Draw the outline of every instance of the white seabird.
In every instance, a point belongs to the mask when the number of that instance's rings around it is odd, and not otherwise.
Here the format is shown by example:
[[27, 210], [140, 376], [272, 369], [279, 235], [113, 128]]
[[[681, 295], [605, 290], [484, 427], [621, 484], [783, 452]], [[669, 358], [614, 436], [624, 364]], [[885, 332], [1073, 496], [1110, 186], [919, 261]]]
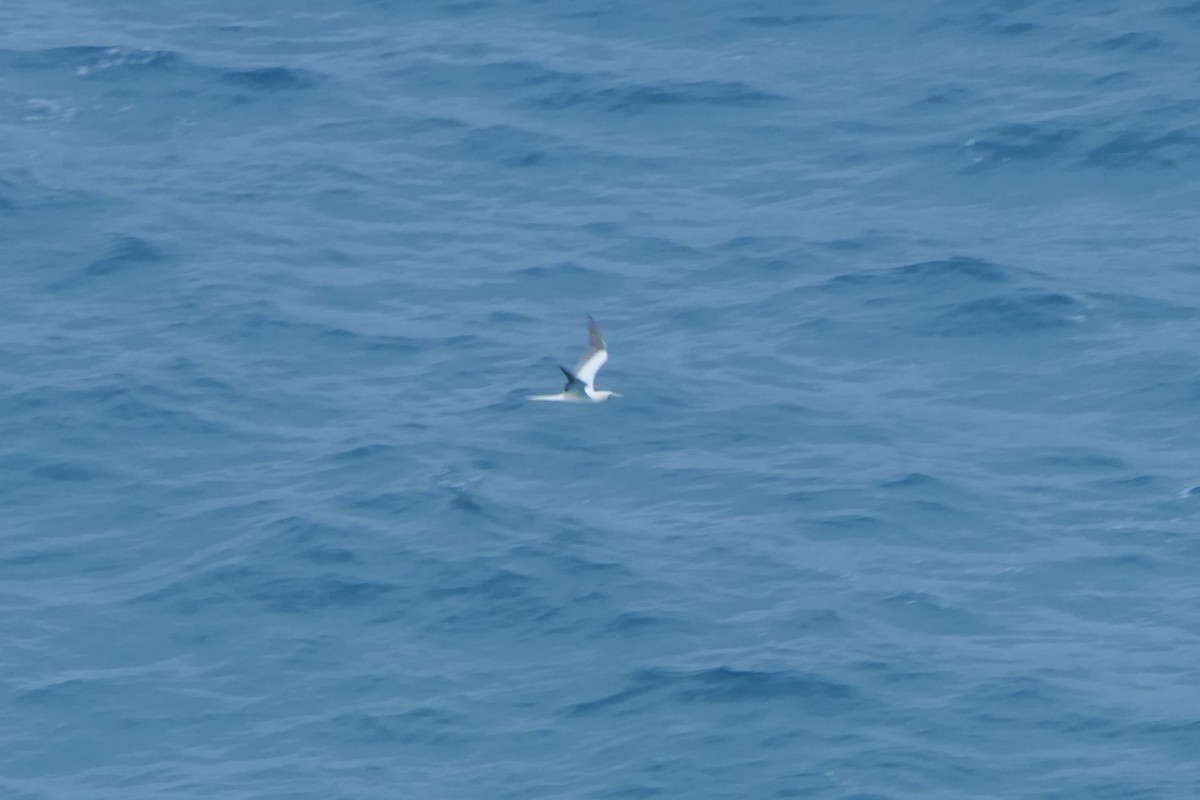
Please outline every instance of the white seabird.
[[568, 380], [562, 393], [547, 395], [532, 395], [529, 400], [568, 402], [602, 402], [622, 395], [608, 390], [596, 390], [593, 386], [596, 374], [608, 359], [608, 351], [600, 329], [589, 313], [587, 317], [589, 338], [587, 351], [573, 372], [559, 366]]

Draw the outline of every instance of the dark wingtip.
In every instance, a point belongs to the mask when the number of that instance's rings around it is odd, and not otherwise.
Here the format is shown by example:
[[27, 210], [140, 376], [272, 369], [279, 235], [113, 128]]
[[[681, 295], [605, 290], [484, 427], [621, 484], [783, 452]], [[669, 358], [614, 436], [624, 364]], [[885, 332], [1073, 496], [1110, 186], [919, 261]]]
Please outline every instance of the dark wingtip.
[[572, 385], [579, 383], [579, 379], [568, 369], [560, 365], [559, 367], [568, 380], [564, 388], [564, 392], [570, 391]]
[[590, 314], [586, 314], [588, 325], [588, 337], [589, 351], [606, 349], [606, 345], [598, 325], [594, 319]]

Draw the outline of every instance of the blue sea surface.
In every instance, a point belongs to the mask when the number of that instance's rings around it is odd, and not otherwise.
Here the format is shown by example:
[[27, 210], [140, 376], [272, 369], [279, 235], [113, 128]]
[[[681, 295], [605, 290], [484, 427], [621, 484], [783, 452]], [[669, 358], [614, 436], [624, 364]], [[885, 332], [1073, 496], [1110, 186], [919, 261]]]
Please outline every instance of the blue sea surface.
[[[485, 0], [419, 3], [394, 0], [7, 0], [0, 11], [0, 799], [19, 800], [818, 798], [822, 800], [1192, 800], [1200, 795], [1200, 8], [1191, 2], [750, 0]], [[556, 391], [586, 345], [585, 311], [600, 321], [612, 355], [596, 384], [625, 396], [602, 405], [528, 403], [526, 395]]]

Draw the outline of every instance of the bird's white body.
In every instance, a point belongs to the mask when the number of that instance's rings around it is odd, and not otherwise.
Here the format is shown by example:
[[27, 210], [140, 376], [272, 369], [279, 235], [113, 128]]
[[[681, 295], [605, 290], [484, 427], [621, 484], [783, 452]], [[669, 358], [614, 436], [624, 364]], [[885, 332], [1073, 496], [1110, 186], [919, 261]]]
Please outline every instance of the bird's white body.
[[546, 395], [531, 395], [527, 399], [541, 401], [566, 402], [591, 403], [604, 402], [612, 397], [620, 395], [612, 391], [585, 389], [585, 392], [563, 392]]
[[555, 394], [530, 396], [529, 400], [561, 402], [599, 403], [620, 395], [610, 390], [598, 390], [593, 387], [596, 374], [608, 359], [607, 346], [599, 329], [593, 318], [588, 314], [589, 345], [588, 350], [575, 369], [573, 373], [562, 367], [560, 368], [567, 378], [567, 384], [562, 392]]

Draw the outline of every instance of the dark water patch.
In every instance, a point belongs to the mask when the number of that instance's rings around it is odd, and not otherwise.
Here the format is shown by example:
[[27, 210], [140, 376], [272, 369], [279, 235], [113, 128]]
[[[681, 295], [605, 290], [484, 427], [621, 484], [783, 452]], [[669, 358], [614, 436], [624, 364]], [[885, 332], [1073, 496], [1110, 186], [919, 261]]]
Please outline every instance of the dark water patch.
[[[1097, 780], [1081, 784], [1081, 793], [1095, 800], [1173, 800], [1180, 795], [1180, 789], [1163, 784], [1160, 779], [1152, 782], [1153, 786], [1147, 787], [1141, 779]], [[1186, 793], [1194, 792], [1194, 783], [1187, 785]]]
[[950, 14], [933, 21], [929, 27], [963, 26], [973, 33], [1005, 39], [1013, 39], [1029, 35], [1042, 29], [1036, 23], [1020, 18], [1019, 14], [1033, 4], [1018, 1], [977, 6], [946, 6], [954, 10]]
[[1096, 49], [1105, 52], [1136, 53], [1148, 53], [1163, 48], [1164, 42], [1155, 35], [1143, 32], [1130, 32], [1118, 36], [1106, 39], [1096, 44]]
[[884, 250], [895, 244], [889, 236], [879, 231], [866, 231], [856, 236], [839, 238], [817, 242], [818, 245], [831, 252], [838, 253], [850, 253], [859, 254], [877, 250]]
[[1146, 351], [1133, 355], [1118, 357], [1103, 363], [1099, 368], [1104, 374], [1121, 375], [1121, 381], [1113, 386], [1105, 403], [1105, 408], [1120, 408], [1135, 412], [1140, 417], [1155, 414], [1168, 413], [1181, 405], [1192, 405], [1200, 400], [1200, 380], [1191, 372], [1190, 358], [1171, 348], [1165, 352]]
[[276, 613], [292, 615], [340, 610], [370, 610], [389, 602], [400, 589], [396, 584], [360, 579], [347, 574], [328, 573], [304, 576], [282, 575], [254, 567], [225, 565], [200, 570], [187, 577], [176, 580], [161, 588], [141, 594], [132, 600], [133, 604], [166, 605], [177, 613], [188, 615], [211, 614], [217, 609], [228, 611], [239, 607], [249, 612], [254, 607]]
[[889, 686], [909, 688], [917, 692], [922, 687], [943, 687], [950, 676], [943, 672], [903, 668], [895, 662], [886, 660], [866, 660], [853, 663], [852, 669], [874, 682]]
[[687, 261], [693, 263], [704, 258], [703, 251], [672, 238], [654, 235], [625, 235], [604, 251], [605, 255], [620, 260], [660, 263], [665, 260], [676, 262]]
[[[606, 270], [589, 266], [573, 260], [537, 264], [515, 270], [512, 274], [520, 284], [541, 295], [559, 298], [575, 296], [606, 297], [618, 292], [625, 281], [622, 276]], [[591, 308], [591, 314], [600, 313], [599, 309]]]
[[[1141, 726], [1141, 732], [1155, 740], [1169, 745], [1178, 747], [1190, 756], [1200, 751], [1200, 718], [1183, 721], [1157, 722]], [[1198, 716], [1193, 712], [1190, 716]]]
[[333, 728], [339, 740], [366, 746], [382, 745], [427, 746], [461, 746], [473, 742], [475, 737], [466, 732], [471, 729], [461, 716], [442, 708], [426, 705], [394, 713], [357, 711], [338, 714], [320, 728]]
[[173, 356], [168, 362], [167, 370], [174, 378], [173, 384], [177, 386], [181, 384], [188, 389], [194, 390], [198, 394], [208, 397], [234, 398], [240, 396], [240, 388], [231, 383], [213, 376], [209, 371], [209, 366], [196, 360], [182, 356]]
[[1098, 473], [1105, 473], [1114, 471], [1127, 472], [1131, 466], [1122, 460], [1099, 452], [1076, 448], [1052, 453], [1043, 454], [1027, 460], [1038, 469], [1053, 473]]
[[147, 240], [137, 236], [125, 235], [116, 238], [107, 248], [103, 255], [87, 264], [82, 270], [82, 274], [88, 277], [106, 277], [163, 264], [168, 261], [168, 256], [162, 248]]
[[349, 506], [374, 518], [385, 518], [389, 515], [412, 516], [415, 512], [440, 514], [457, 525], [469, 526], [481, 533], [498, 530], [527, 528], [538, 520], [523, 506], [489, 491], [476, 480], [461, 481], [439, 477], [433, 490], [417, 493], [390, 492], [366, 495]]
[[312, 564], [339, 565], [354, 563], [359, 561], [355, 552], [347, 548], [323, 546], [311, 546], [297, 551], [297, 557]]
[[93, 46], [71, 46], [29, 51], [0, 49], [0, 66], [9, 70], [58, 70], [82, 77], [123, 78], [131, 73], [164, 71], [181, 64], [185, 61], [178, 53], [167, 50], [147, 50], [132, 48]]
[[467, 490], [463, 490], [454, 492], [450, 505], [454, 510], [474, 516], [485, 516], [487, 512], [487, 504]]
[[475, 0], [471, 2], [461, 2], [447, 3], [440, 6], [441, 11], [454, 16], [465, 16], [483, 11], [491, 7], [491, 3], [484, 0]]
[[359, 464], [366, 462], [386, 461], [390, 462], [396, 460], [400, 450], [396, 446], [377, 443], [358, 445], [342, 451], [333, 456], [335, 460]]
[[533, 322], [533, 318], [529, 315], [517, 312], [504, 310], [496, 310], [488, 313], [486, 321], [500, 325], [516, 325], [527, 324]]
[[435, 617], [427, 626], [431, 630], [446, 632], [477, 632], [485, 630], [516, 629], [530, 636], [537, 636], [542, 627], [561, 618], [564, 612], [562, 606], [544, 595], [542, 581], [517, 571], [490, 566], [469, 580], [460, 575], [446, 574], [444, 584], [429, 587], [422, 595], [429, 616]]
[[261, 572], [245, 567], [224, 566], [209, 569], [170, 581], [166, 585], [137, 595], [128, 602], [132, 605], [152, 605], [165, 606], [177, 613], [188, 616], [209, 613], [215, 607], [224, 606], [232, 601], [238, 605], [242, 605], [243, 595], [239, 588], [261, 576]]
[[269, 337], [274, 348], [278, 349], [281, 341], [290, 340], [296, 342], [307, 341], [310, 345], [317, 344], [338, 351], [373, 358], [379, 354], [408, 355], [426, 351], [427, 343], [415, 338], [390, 334], [369, 333], [331, 324], [325, 321], [312, 321], [299, 318], [277, 308], [273, 304], [264, 301], [254, 303], [250, 309], [233, 312], [230, 323], [248, 338]]
[[626, 687], [616, 692], [597, 699], [573, 704], [566, 709], [566, 714], [571, 717], [586, 716], [608, 712], [614, 712], [624, 715], [637, 713], [638, 709], [628, 708], [632, 701], [642, 698], [654, 692], [662, 682], [653, 670], [646, 670], [637, 672], [627, 683]]
[[996, 168], [1012, 162], [1025, 162], [1055, 160], [1074, 154], [1082, 136], [1082, 130], [1057, 123], [1010, 123], [992, 128], [969, 141], [965, 149], [973, 161], [962, 170], [966, 173], [973, 173]]
[[473, 94], [483, 91], [495, 97], [523, 97], [533, 90], [579, 91], [584, 87], [596, 87], [606, 76], [588, 73], [559, 70], [536, 61], [513, 60], [476, 63], [425, 60], [411, 63], [389, 75], [423, 94], [434, 92], [456, 95]]
[[579, 226], [579, 230], [593, 236], [608, 239], [614, 238], [622, 235], [626, 232], [626, 227], [620, 223], [610, 220], [586, 222]]
[[1144, 490], [1162, 484], [1161, 476], [1141, 474], [1106, 478], [1093, 481], [1089, 485], [1102, 489], [1137, 490]]
[[1167, 321], [1189, 321], [1196, 318], [1198, 311], [1197, 307], [1179, 302], [1128, 294], [1089, 292], [1084, 295], [1096, 313], [1103, 314], [1106, 318], [1128, 322], [1138, 322], [1157, 327]]
[[793, 237], [784, 236], [740, 235], [715, 244], [711, 247], [715, 252], [760, 255], [774, 254], [781, 250], [789, 249], [796, 246], [797, 242]]
[[[784, 276], [800, 276], [812, 256], [792, 238], [780, 236], [738, 236], [702, 250], [669, 240], [663, 243], [668, 246], [664, 254], [697, 266], [706, 266], [706, 281], [727, 280], [734, 276], [758, 275], [767, 280], [774, 280]], [[624, 241], [616, 252], [618, 256], [630, 246]], [[648, 258], [655, 255], [652, 250], [641, 255]]]
[[526, 565], [557, 577], [567, 576], [573, 578], [586, 579], [586, 585], [598, 588], [607, 577], [632, 577], [633, 573], [628, 567], [617, 561], [596, 556], [584, 555], [584, 549], [597, 553], [597, 549], [575, 544], [575, 537], [555, 535], [549, 545], [521, 545], [508, 549], [505, 561], [517, 565]]
[[19, 191], [14, 183], [10, 180], [6, 178], [0, 177], [0, 213], [7, 215], [17, 211], [21, 205], [18, 200], [19, 195]]
[[357, 341], [365, 352], [377, 355], [410, 355], [424, 350], [428, 346], [411, 337], [399, 335], [357, 332], [344, 329], [329, 329], [322, 336], [334, 336], [347, 340]]
[[762, 257], [744, 256], [737, 259], [737, 265], [747, 274], [756, 274], [764, 276], [783, 276], [798, 275], [802, 273], [805, 260], [795, 256]]
[[1116, 134], [1103, 144], [1092, 149], [1086, 153], [1084, 160], [1088, 166], [1116, 169], [1164, 169], [1195, 160], [1200, 151], [1200, 139], [1192, 128], [1179, 128], [1160, 134], [1151, 133], [1141, 129], [1126, 130]]
[[[900, 528], [874, 515], [858, 512], [839, 512], [805, 520], [806, 533], [814, 537], [836, 539], [850, 536], [875, 538], [900, 532]], [[787, 498], [794, 502], [801, 499], [794, 493]]]
[[492, 162], [511, 167], [530, 167], [549, 164], [559, 146], [559, 142], [552, 137], [509, 126], [493, 126], [485, 128], [477, 128], [467, 131], [452, 149], [468, 158]]
[[1188, 21], [1195, 23], [1200, 23], [1200, 2], [1192, 1], [1169, 6], [1163, 8], [1163, 13], [1170, 16], [1186, 18], [1192, 18]]
[[766, 704], [773, 707], [785, 704], [809, 714], [836, 714], [852, 709], [862, 702], [859, 692], [848, 684], [813, 674], [790, 670], [742, 670], [722, 666], [696, 670], [641, 669], [633, 673], [621, 690], [601, 698], [574, 704], [565, 710], [571, 717], [607, 713], [624, 716], [638, 713], [655, 704], [677, 702], [702, 703]]
[[74, 703], [86, 704], [93, 695], [99, 682], [92, 680], [74, 678], [46, 682], [34, 688], [18, 692], [15, 697], [17, 702], [35, 705]]
[[721, 106], [749, 108], [785, 101], [786, 97], [756, 89], [742, 82], [716, 81], [698, 81], [694, 82], [674, 83], [670, 82], [618, 88], [601, 93], [604, 102], [614, 110], [635, 112], [648, 107], [672, 105]]
[[782, 699], [797, 699], [811, 707], [843, 707], [857, 699], [858, 693], [847, 684], [807, 674], [785, 671], [740, 670], [724, 667], [720, 667], [691, 674], [687, 678], [688, 686], [679, 690], [678, 695], [681, 699], [715, 702], [775, 702]]
[[914, 490], [925, 490], [945, 485], [943, 481], [923, 473], [909, 473], [899, 478], [883, 482], [882, 487], [891, 489]]
[[600, 89], [560, 88], [534, 99], [530, 104], [534, 108], [551, 111], [584, 108], [594, 108], [605, 112], [632, 115], [644, 114], [665, 109], [737, 108], [758, 109], [785, 102], [786, 98], [780, 95], [760, 90], [742, 82], [730, 81], [708, 81], [676, 82], [665, 81], [656, 83], [628, 84]]
[[258, 547], [262, 560], [283, 563], [293, 558], [313, 564], [351, 564], [359, 561], [357, 553], [345, 543], [354, 532], [343, 526], [330, 524], [300, 516], [290, 516], [267, 523], [266, 529], [270, 534]]
[[[227, 113], [230, 103], [246, 103], [256, 98], [313, 88], [324, 81], [324, 76], [307, 69], [276, 65], [248, 68], [227, 68], [197, 63], [173, 51], [114, 47], [69, 47], [35, 51], [0, 50], [0, 68], [24, 71], [35, 70], [69, 76], [75, 87], [95, 86], [92, 90], [116, 102], [87, 106], [88, 121], [110, 118], [114, 124], [111, 132], [127, 137], [143, 126], [163, 133], [169, 125], [170, 136], [178, 136], [185, 130], [178, 125], [180, 117], [186, 115], [195, 123], [195, 112], [216, 101]], [[92, 131], [102, 131], [102, 127], [91, 125]]]
[[1033, 33], [1041, 29], [1037, 24], [1028, 22], [1015, 22], [996, 26], [994, 30], [1002, 36], [1015, 37]]
[[784, 495], [783, 499], [790, 503], [814, 507], [814, 509], [827, 509], [830, 505], [835, 506], [852, 503], [858, 499], [858, 493], [850, 491], [834, 491], [830, 489], [824, 488], [820, 489], [797, 489]]
[[[479, 559], [475, 563], [467, 565], [467, 569], [480, 574], [471, 579], [460, 575], [459, 579], [432, 585], [427, 588], [426, 595], [432, 599], [455, 598], [465, 597], [469, 599], [477, 597], [481, 600], [521, 600], [529, 597], [538, 582], [533, 577], [513, 570], [502, 568], [494, 568], [490, 562]], [[445, 565], [448, 575], [452, 570], [451, 565]]]
[[664, 788], [648, 785], [626, 785], [605, 789], [601, 789], [596, 793], [589, 792], [589, 796], [593, 796], [600, 800], [643, 800], [647, 798], [670, 796], [669, 792]]
[[30, 473], [44, 463], [31, 454], [26, 452], [11, 452], [0, 453], [0, 469], [14, 474], [19, 473]]
[[985, 260], [971, 257], [956, 257], [950, 259], [919, 262], [886, 269], [843, 274], [828, 280], [821, 286], [824, 290], [837, 293], [867, 294], [882, 298], [892, 298], [898, 293], [917, 293], [923, 296], [940, 292], [959, 292], [1008, 282], [1018, 275], [1016, 271]]
[[442, 345], [452, 350], [462, 351], [476, 349], [483, 345], [486, 341], [484, 337], [474, 334], [455, 334], [457, 335], [448, 336], [441, 340]]
[[739, 24], [762, 28], [785, 28], [815, 26], [825, 23], [835, 21], [842, 18], [831, 14], [810, 13], [780, 15], [758, 14], [733, 17], [732, 21]]
[[675, 621], [667, 617], [635, 612], [622, 612], [608, 622], [602, 629], [602, 633], [626, 637], [640, 636], [653, 633], [665, 633], [678, 627]]
[[451, 131], [460, 131], [472, 127], [468, 122], [456, 118], [436, 116], [413, 119], [409, 124], [410, 129], [413, 133], [430, 134], [440, 137]]
[[1124, 85], [1130, 85], [1135, 83], [1138, 77], [1136, 73], [1125, 70], [1118, 70], [1095, 77], [1090, 80], [1090, 85], [1095, 88], [1115, 88]]
[[535, 88], [550, 86], [560, 87], [580, 85], [597, 80], [600, 76], [579, 72], [572, 72], [555, 69], [533, 61], [517, 61], [492, 62], [481, 66], [479, 71], [486, 85], [493, 89], [525, 90]]
[[1031, 715], [1045, 719], [1053, 717], [1054, 709], [1058, 706], [1059, 692], [1045, 681], [1033, 677], [1017, 676], [988, 682], [971, 688], [961, 697], [967, 707], [984, 709], [977, 714], [981, 720], [992, 723], [1027, 718]]
[[[798, 609], [791, 612], [787, 621], [786, 629], [811, 635], [839, 636], [851, 632], [851, 625], [847, 618], [834, 609], [824, 608], [815, 608], [811, 609]], [[828, 576], [818, 573], [809, 573], [809, 579], [813, 581], [828, 581]]]
[[[211, 436], [230, 433], [230, 427], [225, 421], [218, 421], [185, 408], [179, 407], [173, 402], [169, 404], [163, 400], [156, 400], [135, 390], [119, 390], [105, 399], [105, 418], [111, 421], [148, 430], [184, 432]], [[105, 389], [101, 394], [109, 394]]]
[[[415, 492], [392, 490], [380, 492], [365, 492], [353, 491], [340, 495], [336, 499], [336, 509], [346, 512], [367, 512], [372, 516], [406, 516], [422, 506], [426, 497]], [[466, 501], [466, 505], [455, 505], [456, 509], [475, 514], [482, 513], [483, 509], [471, 501]]]
[[52, 409], [72, 409], [74, 414], [66, 421], [86, 417], [89, 431], [122, 429], [146, 432], [171, 432], [210, 435], [230, 432], [229, 424], [195, 408], [189, 400], [165, 388], [160, 384], [141, 383], [125, 376], [113, 376], [100, 385], [82, 389], [76, 389], [59, 386], [41, 386], [21, 392], [17, 397], [26, 411], [32, 413], [48, 411]]
[[[1145, 587], [1146, 582], [1163, 575], [1165, 563], [1142, 552], [1126, 551], [1103, 555], [1041, 561], [1012, 576], [1016, 580], [1037, 587], [1048, 595], [1047, 602], [1071, 604], [1086, 617], [1116, 622], [1125, 619], [1138, 619], [1142, 611], [1131, 604], [1130, 592], [1138, 592]], [[1100, 603], [1109, 603], [1117, 607], [1101, 608]], [[1092, 592], [1090, 598], [1083, 596], [1087, 592]]]
[[939, 314], [927, 324], [918, 328], [921, 333], [938, 336], [1031, 336], [1059, 331], [1076, 325], [1086, 318], [1086, 309], [1082, 303], [1065, 294], [1042, 292], [1019, 292], [975, 300], [950, 307]]
[[[0, 221], [7, 219], [10, 215], [23, 212], [48, 212], [56, 210], [67, 211], [78, 214], [86, 210], [99, 210], [109, 206], [109, 200], [80, 190], [50, 185], [27, 168], [0, 170]], [[49, 215], [53, 220], [55, 215]]]
[[[592, 177], [624, 172], [634, 169], [651, 169], [663, 161], [645, 155], [583, 144], [579, 141], [506, 125], [467, 129], [457, 141], [434, 147], [436, 152], [450, 159], [482, 162], [512, 169], [529, 168], [553, 168], [561, 172], [554, 181], [560, 181], [563, 175], [573, 175], [577, 181], [591, 182]], [[588, 191], [586, 187], [566, 193], [557, 191], [553, 182], [543, 187], [545, 199], [556, 201], [561, 198], [577, 199]]]
[[980, 615], [964, 609], [951, 606], [932, 594], [919, 591], [904, 591], [884, 597], [876, 603], [876, 607], [881, 617], [906, 629], [934, 635], [976, 635], [990, 632], [991, 628]]
[[226, 84], [267, 94], [308, 89], [316, 86], [322, 81], [322, 76], [309, 70], [274, 66], [249, 69], [235, 70], [224, 70], [218, 73], [218, 79]]
[[73, 546], [63, 547], [56, 547], [42, 546], [38, 549], [17, 549], [9, 544], [4, 550], [0, 551], [0, 566], [15, 567], [23, 571], [23, 575], [29, 577], [29, 568], [51, 565], [65, 565], [77, 559], [78, 554]]
[[86, 482], [94, 480], [104, 474], [100, 469], [77, 462], [57, 462], [36, 467], [32, 471], [33, 476], [59, 482]]
[[974, 93], [964, 85], [955, 84], [947, 86], [941, 86], [924, 91], [912, 104], [914, 108], [927, 111], [941, 111], [949, 108], [962, 106], [974, 99]]
[[[1088, 710], [1078, 697], [1079, 693], [1033, 679], [1010, 679], [985, 688], [981, 691], [973, 691], [962, 702], [980, 710], [971, 715], [973, 719], [988, 726], [1019, 726], [1051, 736], [1051, 740], [1061, 736], [1066, 740], [1100, 742], [1112, 741], [1123, 733], [1123, 728], [1110, 717]], [[1111, 795], [1112, 799], [1159, 795], [1134, 794]], [[1084, 793], [1088, 796], [1102, 796], [1089, 793]], [[1076, 710], [1081, 704], [1085, 710]]]

